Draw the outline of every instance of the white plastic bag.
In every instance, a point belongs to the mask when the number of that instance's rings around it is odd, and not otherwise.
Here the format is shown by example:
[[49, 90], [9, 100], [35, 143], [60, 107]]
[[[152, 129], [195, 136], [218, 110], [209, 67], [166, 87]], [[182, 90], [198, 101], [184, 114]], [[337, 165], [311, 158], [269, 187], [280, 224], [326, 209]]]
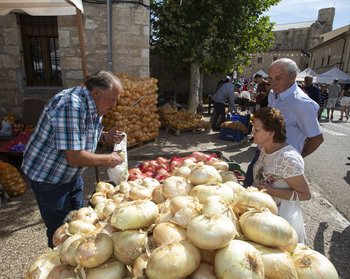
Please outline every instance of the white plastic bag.
[[112, 168], [110, 166], [107, 170], [108, 175], [110, 180], [111, 180], [117, 185], [118, 185], [123, 181], [127, 181], [129, 176], [128, 170], [127, 151], [127, 136], [124, 132], [124, 136], [123, 140], [118, 144], [115, 144], [114, 147], [113, 151], [117, 151], [118, 152], [120, 157], [124, 156], [124, 162], [120, 165], [118, 165]]
[[[302, 212], [301, 205], [299, 200], [298, 195], [294, 190], [290, 200], [288, 200], [282, 199], [281, 203], [279, 206], [279, 211], [278, 215], [282, 217], [288, 221], [290, 225], [294, 228], [297, 233], [298, 237], [298, 242], [301, 243], [305, 244], [305, 229]], [[296, 199], [294, 202], [294, 193], [296, 195]]]

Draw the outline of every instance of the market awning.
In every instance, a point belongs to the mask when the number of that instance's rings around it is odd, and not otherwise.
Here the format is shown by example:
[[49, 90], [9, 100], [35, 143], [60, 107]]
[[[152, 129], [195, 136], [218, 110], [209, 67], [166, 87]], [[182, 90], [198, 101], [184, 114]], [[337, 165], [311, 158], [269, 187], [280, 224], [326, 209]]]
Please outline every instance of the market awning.
[[267, 78], [268, 76], [267, 72], [266, 74], [261, 68], [259, 71], [253, 74], [253, 78], [256, 74], [260, 74], [263, 78]]
[[310, 67], [306, 69], [298, 74], [296, 80], [299, 81], [304, 81], [304, 78], [307, 76], [315, 77], [319, 75], [313, 70]]
[[349, 83], [350, 81], [350, 75], [347, 74], [338, 68], [336, 67], [334, 67], [334, 68], [316, 77], [316, 82], [319, 83], [325, 83], [330, 84], [335, 80], [333, 79], [338, 79], [339, 83]]
[[33, 0], [29, 1], [23, 0], [0, 0], [0, 15], [5, 15], [13, 11], [13, 12], [20, 11], [25, 12], [33, 16], [53, 16], [72, 15], [76, 15], [76, 8], [83, 12], [83, 6], [81, 0], [72, 0], [68, 1], [64, 0]]

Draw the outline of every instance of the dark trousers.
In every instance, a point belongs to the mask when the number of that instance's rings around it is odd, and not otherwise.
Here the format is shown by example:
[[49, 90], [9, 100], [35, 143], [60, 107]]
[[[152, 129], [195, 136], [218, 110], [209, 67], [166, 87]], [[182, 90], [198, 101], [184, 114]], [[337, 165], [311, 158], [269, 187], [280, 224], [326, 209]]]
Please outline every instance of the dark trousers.
[[244, 187], [247, 187], [252, 186], [253, 182], [253, 169], [254, 165], [258, 159], [259, 157], [259, 151], [257, 148], [255, 155], [253, 159], [249, 165], [246, 172], [244, 183]]
[[62, 225], [65, 218], [70, 211], [79, 209], [83, 207], [84, 203], [82, 192], [83, 190], [83, 181], [81, 175], [75, 180], [65, 184], [51, 184], [38, 182], [30, 180], [30, 185], [35, 195], [42, 218], [47, 228], [48, 246], [53, 248], [52, 239], [53, 236], [58, 227]]
[[[222, 122], [223, 123], [225, 120], [225, 114], [226, 116], [225, 109], [225, 105], [224, 103], [220, 103], [214, 102], [215, 113], [212, 125], [213, 125], [212, 128], [219, 128]], [[218, 120], [221, 115], [220, 123], [217, 123]]]

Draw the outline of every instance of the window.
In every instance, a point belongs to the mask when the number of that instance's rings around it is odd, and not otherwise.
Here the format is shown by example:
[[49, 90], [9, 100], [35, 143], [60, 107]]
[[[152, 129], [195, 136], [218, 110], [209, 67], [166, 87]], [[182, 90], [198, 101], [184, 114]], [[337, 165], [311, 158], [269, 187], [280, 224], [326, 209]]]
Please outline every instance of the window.
[[61, 86], [62, 82], [59, 43], [58, 38], [57, 17], [38, 17], [26, 15], [19, 15], [22, 39], [24, 62], [25, 62], [26, 82], [27, 86]]
[[279, 57], [275, 56], [273, 57], [273, 61], [277, 60], [278, 58]]
[[262, 57], [258, 57], [257, 62], [258, 63], [262, 63]]
[[314, 59], [313, 64], [313, 68], [315, 68], [315, 63], [316, 61]]
[[322, 66], [324, 65], [324, 57], [322, 57], [321, 67]]
[[330, 54], [327, 59], [327, 65], [330, 65], [330, 61], [331, 57]]

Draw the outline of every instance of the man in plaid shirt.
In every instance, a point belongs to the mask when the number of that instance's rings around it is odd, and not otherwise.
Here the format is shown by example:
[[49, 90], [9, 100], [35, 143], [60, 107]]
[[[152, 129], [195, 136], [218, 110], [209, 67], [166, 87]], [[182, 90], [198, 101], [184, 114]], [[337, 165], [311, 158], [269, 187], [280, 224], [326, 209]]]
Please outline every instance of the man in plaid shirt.
[[123, 135], [115, 127], [108, 132], [103, 132], [102, 117], [110, 109], [116, 105], [122, 91], [121, 81], [112, 73], [107, 71], [99, 71], [89, 77], [84, 86], [79, 86], [62, 91], [49, 100], [44, 109], [27, 145], [23, 158], [22, 169], [28, 177], [37, 201], [41, 215], [47, 228], [48, 246], [53, 248], [52, 237], [58, 227], [62, 225], [65, 218], [70, 211], [79, 209], [84, 206], [83, 195], [83, 181], [81, 175], [87, 166], [103, 166], [114, 167], [124, 161], [114, 152], [107, 154], [94, 154], [99, 140], [118, 143], [123, 139]]

